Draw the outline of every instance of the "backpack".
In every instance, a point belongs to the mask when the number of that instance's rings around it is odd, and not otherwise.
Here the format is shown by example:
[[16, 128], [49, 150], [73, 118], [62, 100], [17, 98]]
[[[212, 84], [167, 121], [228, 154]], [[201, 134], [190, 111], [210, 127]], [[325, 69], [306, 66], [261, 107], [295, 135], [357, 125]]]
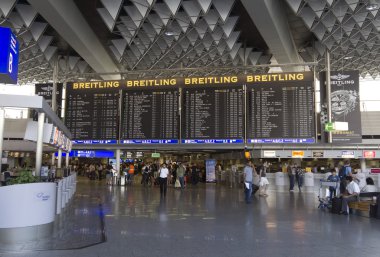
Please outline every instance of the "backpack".
[[347, 166], [343, 166], [339, 171], [338, 175], [341, 181], [343, 181], [345, 178], [347, 174], [346, 169], [347, 171]]

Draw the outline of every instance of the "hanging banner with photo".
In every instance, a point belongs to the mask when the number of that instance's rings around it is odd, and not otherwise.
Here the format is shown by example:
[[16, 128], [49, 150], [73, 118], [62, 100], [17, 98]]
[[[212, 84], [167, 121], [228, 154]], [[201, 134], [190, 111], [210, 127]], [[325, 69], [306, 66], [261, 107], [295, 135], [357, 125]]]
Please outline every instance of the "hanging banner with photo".
[[214, 159], [207, 159], [206, 161], [205, 159], [206, 167], [206, 182], [216, 182], [216, 176], [215, 172], [216, 160]]
[[[359, 71], [330, 71], [331, 83], [331, 98], [332, 118], [332, 122], [348, 122], [348, 130], [336, 131], [332, 131], [332, 139], [333, 143], [361, 143], [362, 141], [361, 114], [360, 109], [359, 86]], [[325, 87], [326, 83], [326, 75], [324, 71], [320, 76], [321, 80], [321, 87], [322, 99], [326, 99], [326, 91]]]

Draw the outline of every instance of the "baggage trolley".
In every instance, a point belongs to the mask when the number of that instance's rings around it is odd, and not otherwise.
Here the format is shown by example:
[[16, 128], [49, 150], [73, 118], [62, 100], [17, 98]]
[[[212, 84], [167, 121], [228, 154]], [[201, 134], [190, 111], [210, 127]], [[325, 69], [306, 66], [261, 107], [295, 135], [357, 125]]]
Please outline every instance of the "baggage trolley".
[[333, 182], [324, 180], [320, 180], [320, 186], [319, 190], [318, 199], [319, 203], [318, 208], [319, 209], [331, 208], [331, 204], [328, 198], [324, 196], [323, 192], [324, 192], [325, 189], [331, 186], [337, 188], [338, 186], [338, 182]]

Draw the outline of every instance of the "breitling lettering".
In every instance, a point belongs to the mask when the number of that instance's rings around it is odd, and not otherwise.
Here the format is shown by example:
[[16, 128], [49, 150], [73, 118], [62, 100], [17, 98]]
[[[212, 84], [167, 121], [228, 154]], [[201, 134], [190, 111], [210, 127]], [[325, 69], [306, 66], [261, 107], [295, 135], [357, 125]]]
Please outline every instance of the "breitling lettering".
[[247, 78], [247, 82], [269, 82], [288, 81], [300, 81], [304, 80], [304, 74], [302, 73], [286, 73], [282, 74], [266, 74], [252, 75], [248, 75]]
[[177, 84], [177, 80], [175, 79], [150, 79], [148, 80], [129, 80], [125, 81], [126, 88], [127, 87], [143, 87], [162, 86], [173, 86]]
[[75, 89], [97, 89], [114, 88], [118, 88], [120, 85], [119, 81], [100, 81], [96, 82], [79, 82], [73, 83], [72, 88]]

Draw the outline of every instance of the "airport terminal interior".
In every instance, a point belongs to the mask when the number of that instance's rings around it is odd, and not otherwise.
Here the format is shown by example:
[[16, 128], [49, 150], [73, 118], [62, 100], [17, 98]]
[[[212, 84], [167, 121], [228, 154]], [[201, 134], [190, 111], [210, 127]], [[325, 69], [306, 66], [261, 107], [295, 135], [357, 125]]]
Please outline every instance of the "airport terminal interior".
[[138, 257], [173, 256], [185, 257], [306, 256], [379, 256], [380, 204], [380, 0], [61, 0], [0, 0], [0, 257], [95, 257], [134, 256]]

